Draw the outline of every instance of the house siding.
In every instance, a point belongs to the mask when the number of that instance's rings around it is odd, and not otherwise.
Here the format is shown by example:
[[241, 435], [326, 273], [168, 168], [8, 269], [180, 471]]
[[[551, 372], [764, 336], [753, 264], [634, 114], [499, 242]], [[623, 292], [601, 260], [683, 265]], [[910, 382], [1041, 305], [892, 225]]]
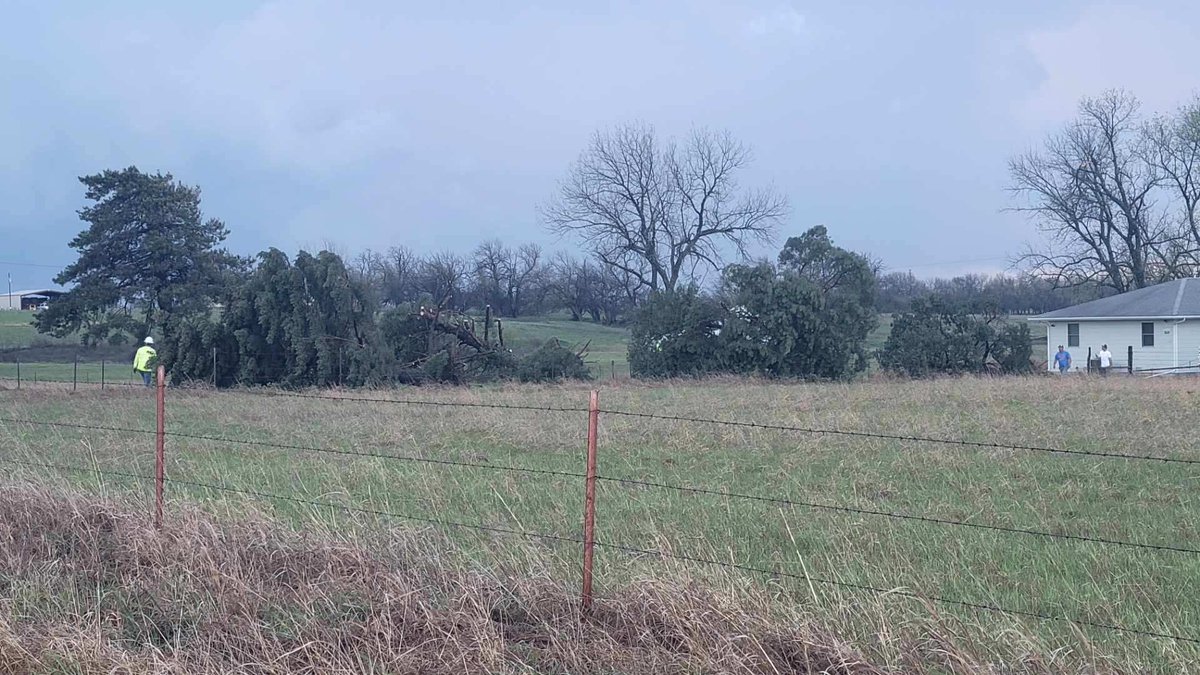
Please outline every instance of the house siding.
[[[1178, 363], [1179, 367], [1200, 365], [1200, 320], [1190, 319], [1180, 325], [1172, 327], [1178, 332]], [[1138, 367], [1135, 361], [1135, 367]]]
[[[1098, 352], [1103, 344], [1107, 344], [1113, 355], [1113, 369], [1124, 370], [1128, 368], [1128, 349], [1132, 345], [1134, 370], [1168, 368], [1196, 364], [1200, 359], [1200, 320], [1190, 320], [1181, 324], [1166, 320], [1153, 321], [1155, 341], [1154, 347], [1142, 347], [1142, 319], [1123, 320], [1087, 320], [1073, 321], [1057, 320], [1045, 323], [1047, 332], [1047, 371], [1056, 372], [1053, 359], [1059, 345], [1063, 345], [1072, 354], [1072, 371], [1086, 371], [1089, 347], [1093, 355]], [[1067, 323], [1077, 323], [1079, 327], [1079, 346], [1067, 348]], [[1176, 348], [1178, 348], [1178, 361], [1176, 361]]]

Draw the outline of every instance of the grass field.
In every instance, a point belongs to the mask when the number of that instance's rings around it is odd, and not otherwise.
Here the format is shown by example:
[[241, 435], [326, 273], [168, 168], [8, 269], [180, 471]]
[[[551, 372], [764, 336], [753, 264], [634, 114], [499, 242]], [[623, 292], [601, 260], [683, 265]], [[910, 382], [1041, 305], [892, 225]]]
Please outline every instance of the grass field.
[[[1194, 488], [1198, 473], [1180, 465], [709, 425], [606, 415], [601, 418], [600, 474], [608, 476], [1050, 532], [1200, 548], [1200, 505]], [[839, 581], [1200, 638], [1200, 556], [1051, 539], [600, 481], [596, 536], [607, 542]], [[777, 424], [1200, 459], [1194, 443], [1197, 383], [1191, 380], [1025, 378], [809, 385], [731, 381], [608, 386], [601, 391], [602, 407], [646, 413], [734, 419]], [[694, 581], [766, 615], [787, 617], [839, 637], [879, 666], [911, 669], [915, 657], [963, 673], [1002, 663], [1013, 672], [1184, 672], [1200, 658], [1196, 645], [916, 601], [821, 583], [598, 549], [597, 576], [601, 598], [646, 578]], [[583, 471], [584, 414], [300, 399], [246, 391], [214, 392], [170, 391], [168, 432], [571, 472]], [[170, 438], [168, 477], [490, 526], [578, 537], [583, 496], [579, 479], [316, 453], [205, 440]], [[151, 473], [153, 436], [0, 422], [3, 458]], [[3, 417], [153, 429], [153, 398], [139, 389], [75, 394], [47, 386], [3, 394]], [[578, 546], [451, 529], [447, 532], [472, 567], [544, 574], [570, 591], [579, 582]], [[192, 503], [224, 516], [259, 510], [292, 527], [321, 523], [380, 546], [379, 532], [337, 511], [170, 484], [168, 513]], [[580, 407], [587, 399], [583, 387], [512, 387], [376, 392], [377, 397], [416, 397], [444, 402]], [[136, 502], [146, 490], [114, 478], [18, 466], [9, 477], [69, 484], [75, 489]], [[426, 526], [394, 521], [398, 532]]]
[[30, 323], [34, 313], [26, 311], [5, 310], [0, 312], [0, 348], [19, 347], [31, 346], [36, 340], [43, 339], [47, 342], [55, 342], [56, 339], [38, 335]]
[[584, 357], [591, 367], [594, 375], [607, 378], [615, 370], [618, 376], [628, 376], [628, 356], [627, 351], [629, 336], [628, 328], [601, 325], [586, 321], [571, 321], [565, 317], [550, 317], [511, 319], [504, 322], [506, 343], [515, 351], [531, 351], [550, 339], [556, 339], [577, 350], [587, 347]]

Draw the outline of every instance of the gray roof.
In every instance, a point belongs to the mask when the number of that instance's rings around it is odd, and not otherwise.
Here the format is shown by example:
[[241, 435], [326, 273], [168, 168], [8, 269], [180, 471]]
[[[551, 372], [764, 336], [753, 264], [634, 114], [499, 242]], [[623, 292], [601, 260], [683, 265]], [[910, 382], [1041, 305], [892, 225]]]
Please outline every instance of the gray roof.
[[1200, 279], [1194, 278], [1166, 282], [1151, 286], [1057, 310], [1034, 317], [1030, 320], [1097, 319], [1138, 319], [1200, 318]]
[[12, 297], [38, 295], [51, 296], [65, 294], [66, 290], [42, 289], [32, 289], [30, 290], [20, 290], [9, 293], [0, 293], [0, 296], [6, 296], [11, 295]]

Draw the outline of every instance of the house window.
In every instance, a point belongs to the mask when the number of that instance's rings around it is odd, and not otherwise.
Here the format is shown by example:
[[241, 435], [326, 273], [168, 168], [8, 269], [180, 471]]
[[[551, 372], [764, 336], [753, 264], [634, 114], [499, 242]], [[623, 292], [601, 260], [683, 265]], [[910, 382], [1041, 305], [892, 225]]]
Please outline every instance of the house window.
[[1080, 343], [1079, 338], [1079, 323], [1067, 323], [1067, 347], [1078, 347]]
[[1154, 322], [1144, 322], [1141, 324], [1142, 330], [1142, 347], [1154, 347]]

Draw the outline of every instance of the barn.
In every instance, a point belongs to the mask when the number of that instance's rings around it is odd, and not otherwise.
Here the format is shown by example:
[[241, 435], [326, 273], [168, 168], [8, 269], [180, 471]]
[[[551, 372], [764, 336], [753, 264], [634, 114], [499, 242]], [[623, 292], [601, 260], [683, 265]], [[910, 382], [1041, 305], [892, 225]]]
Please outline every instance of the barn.
[[1200, 365], [1200, 279], [1192, 278], [1166, 282], [1043, 314], [1028, 320], [1045, 326], [1047, 339], [1047, 370], [1055, 371], [1053, 358], [1060, 344], [1072, 354], [1072, 370], [1087, 370], [1089, 353], [1094, 356], [1106, 343], [1114, 356], [1113, 371], [1169, 372], [1174, 369], [1195, 371]]
[[65, 293], [66, 291], [50, 289], [30, 289], [32, 290], [14, 291], [0, 297], [0, 310], [31, 310], [50, 303]]

